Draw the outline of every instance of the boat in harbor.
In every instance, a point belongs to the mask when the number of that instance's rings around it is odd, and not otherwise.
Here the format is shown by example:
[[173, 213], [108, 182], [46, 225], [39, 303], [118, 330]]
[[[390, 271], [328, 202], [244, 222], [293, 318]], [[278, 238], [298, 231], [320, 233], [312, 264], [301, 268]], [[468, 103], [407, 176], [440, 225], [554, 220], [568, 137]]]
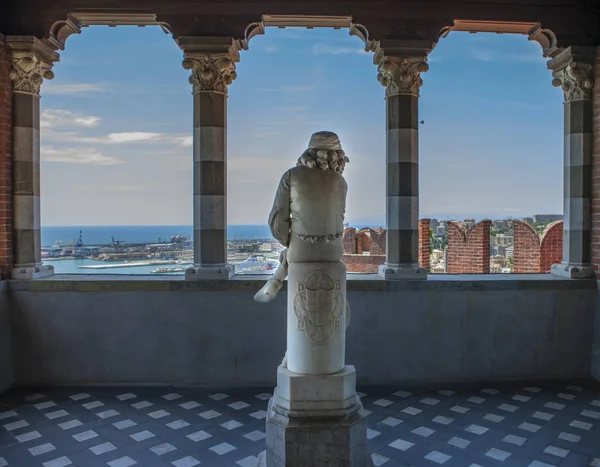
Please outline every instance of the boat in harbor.
[[268, 258], [264, 255], [252, 255], [251, 257], [235, 265], [235, 274], [273, 274], [274, 272], [280, 264], [279, 259]]

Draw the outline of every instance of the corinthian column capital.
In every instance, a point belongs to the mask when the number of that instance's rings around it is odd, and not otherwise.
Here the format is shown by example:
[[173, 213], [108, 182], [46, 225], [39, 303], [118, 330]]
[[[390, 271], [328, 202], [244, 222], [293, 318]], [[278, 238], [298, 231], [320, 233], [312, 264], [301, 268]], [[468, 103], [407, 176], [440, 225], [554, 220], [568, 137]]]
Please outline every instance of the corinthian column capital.
[[557, 87], [561, 87], [564, 93], [565, 103], [581, 100], [588, 100], [592, 98], [594, 83], [594, 72], [595, 48], [581, 47], [569, 47], [560, 52], [548, 63], [548, 67], [552, 72], [553, 77], [552, 84]]
[[10, 78], [12, 81], [13, 91], [35, 95], [39, 95], [42, 83], [46, 79], [52, 79], [54, 76], [52, 69], [54, 62], [58, 61], [59, 57], [58, 53], [43, 41], [33, 36], [7, 36], [6, 41], [9, 48], [11, 61]]
[[189, 80], [194, 92], [212, 91], [227, 94], [227, 88], [237, 76], [235, 63], [239, 61], [239, 50], [237, 42], [231, 38], [225, 37], [182, 37], [177, 40], [179, 46], [184, 52], [183, 68], [192, 72]]
[[378, 67], [378, 74], [377, 79], [386, 89], [387, 95], [402, 94], [406, 94], [419, 96], [419, 90], [423, 83], [420, 74], [429, 70], [425, 57], [417, 58], [391, 58], [385, 57], [385, 59]]

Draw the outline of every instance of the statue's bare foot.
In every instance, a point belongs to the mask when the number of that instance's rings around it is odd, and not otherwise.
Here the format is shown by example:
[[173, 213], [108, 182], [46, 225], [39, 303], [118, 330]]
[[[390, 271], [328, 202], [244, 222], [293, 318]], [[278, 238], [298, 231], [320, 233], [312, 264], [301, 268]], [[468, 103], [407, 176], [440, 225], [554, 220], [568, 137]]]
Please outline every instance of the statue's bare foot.
[[272, 301], [275, 297], [283, 285], [282, 282], [275, 278], [270, 278], [266, 283], [256, 294], [254, 297], [254, 301], [261, 303], [266, 303]]

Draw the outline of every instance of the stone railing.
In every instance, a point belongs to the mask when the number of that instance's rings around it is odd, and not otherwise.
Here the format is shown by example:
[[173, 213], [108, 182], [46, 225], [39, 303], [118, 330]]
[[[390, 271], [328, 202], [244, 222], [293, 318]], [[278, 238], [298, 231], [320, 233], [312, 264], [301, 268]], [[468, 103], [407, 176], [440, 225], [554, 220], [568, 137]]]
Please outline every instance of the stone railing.
[[[469, 228], [464, 223], [456, 221], [448, 221], [447, 228], [448, 248], [446, 257], [447, 263], [444, 268], [445, 272], [452, 274], [487, 274], [492, 272], [492, 264], [496, 262], [491, 256], [491, 220], [482, 220]], [[563, 222], [559, 221], [549, 224], [540, 236], [531, 225], [521, 221], [512, 221], [514, 230], [513, 265], [514, 273], [549, 273], [552, 264], [560, 263], [562, 258]], [[343, 235], [344, 253], [343, 261], [349, 273], [376, 273], [379, 266], [385, 262], [386, 240], [386, 230], [382, 228], [366, 228], [360, 229], [346, 228]], [[430, 219], [420, 219], [419, 224], [419, 261], [421, 266], [430, 271], [431, 255]]]

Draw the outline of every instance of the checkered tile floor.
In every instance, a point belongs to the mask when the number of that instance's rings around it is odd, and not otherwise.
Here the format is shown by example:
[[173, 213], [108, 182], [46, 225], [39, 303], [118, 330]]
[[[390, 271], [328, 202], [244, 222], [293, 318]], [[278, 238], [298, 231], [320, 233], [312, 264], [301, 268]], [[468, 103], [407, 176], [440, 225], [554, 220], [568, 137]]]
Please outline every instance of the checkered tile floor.
[[[60, 388], [42, 389], [33, 390], [15, 389], [0, 397], [0, 467], [65, 466], [95, 467], [162, 466], [189, 467], [200, 465], [210, 466], [253, 467], [257, 456], [264, 448], [265, 411], [270, 394], [263, 389], [244, 388], [216, 390], [171, 388], [89, 388], [77, 390]], [[405, 466], [490, 467], [499, 465], [535, 467], [558, 466], [600, 466], [600, 386], [592, 382], [523, 385], [498, 384], [481, 387], [465, 386], [422, 390], [382, 386], [363, 388], [363, 403], [368, 413], [368, 439], [375, 466]]]

